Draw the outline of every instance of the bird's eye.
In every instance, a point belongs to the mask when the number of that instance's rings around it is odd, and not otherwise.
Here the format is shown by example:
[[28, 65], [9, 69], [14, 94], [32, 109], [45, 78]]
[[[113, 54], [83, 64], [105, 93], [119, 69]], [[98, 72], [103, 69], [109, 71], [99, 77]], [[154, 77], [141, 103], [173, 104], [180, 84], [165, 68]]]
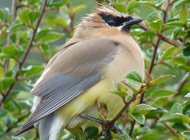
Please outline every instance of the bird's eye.
[[108, 20], [107, 23], [108, 25], [113, 26], [115, 25], [115, 21], [111, 19], [112, 20]]
[[106, 23], [110, 26], [116, 26], [116, 24], [117, 24], [114, 16], [107, 15], [103, 14], [100, 14], [100, 15], [105, 22]]

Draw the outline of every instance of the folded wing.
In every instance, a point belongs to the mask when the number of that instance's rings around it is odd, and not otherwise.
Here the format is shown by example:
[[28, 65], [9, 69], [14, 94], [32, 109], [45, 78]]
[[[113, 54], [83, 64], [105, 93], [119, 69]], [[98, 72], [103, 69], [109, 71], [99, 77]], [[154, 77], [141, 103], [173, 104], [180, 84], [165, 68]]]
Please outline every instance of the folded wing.
[[67, 48], [62, 50], [55, 55], [50, 61], [46, 67], [46, 68], [40, 79], [37, 83], [32, 91], [32, 94], [41, 98], [41, 101], [29, 119], [25, 124], [15, 135], [18, 135], [29, 129], [38, 121], [44, 117], [50, 114], [71, 101], [84, 92], [94, 85], [100, 80], [104, 77], [102, 70], [108, 64], [113, 61], [117, 53], [119, 48], [119, 44], [112, 40], [105, 38], [99, 39], [94, 39], [74, 44]]

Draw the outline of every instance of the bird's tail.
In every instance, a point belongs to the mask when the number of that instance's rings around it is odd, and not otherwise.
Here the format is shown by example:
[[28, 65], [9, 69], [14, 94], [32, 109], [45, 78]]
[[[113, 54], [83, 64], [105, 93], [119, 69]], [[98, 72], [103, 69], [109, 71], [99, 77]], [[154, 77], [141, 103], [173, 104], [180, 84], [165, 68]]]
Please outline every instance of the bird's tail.
[[62, 128], [63, 124], [63, 122], [59, 117], [52, 113], [52, 114], [49, 115], [45, 117], [41, 120], [40, 121], [39, 126], [40, 140], [57, 140], [59, 136], [59, 134]]

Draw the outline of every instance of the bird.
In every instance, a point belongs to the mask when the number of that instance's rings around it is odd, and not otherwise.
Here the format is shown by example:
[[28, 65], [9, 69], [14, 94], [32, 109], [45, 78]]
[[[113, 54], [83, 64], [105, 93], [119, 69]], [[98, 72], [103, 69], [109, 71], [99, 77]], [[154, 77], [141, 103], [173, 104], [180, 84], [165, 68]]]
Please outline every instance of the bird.
[[87, 115], [98, 119], [98, 102], [107, 105], [108, 118], [113, 118], [121, 109], [124, 105], [123, 100], [117, 95], [110, 92], [110, 90], [114, 88], [113, 83], [114, 80], [122, 80], [129, 72], [134, 71], [138, 72], [144, 78], [144, 64], [142, 51], [137, 43], [130, 34], [131, 25], [132, 26], [139, 23], [144, 19], [137, 17], [131, 16], [125, 13], [121, 13], [111, 6], [103, 4], [101, 4], [91, 13], [86, 15], [76, 27], [73, 37], [62, 46], [59, 50], [49, 61], [40, 77], [35, 84], [31, 92], [34, 97], [30, 116], [26, 123], [14, 134], [17, 136], [35, 127], [39, 126], [40, 140], [57, 140], [62, 129], [80, 127], [82, 128], [91, 121], [81, 117], [80, 115]]

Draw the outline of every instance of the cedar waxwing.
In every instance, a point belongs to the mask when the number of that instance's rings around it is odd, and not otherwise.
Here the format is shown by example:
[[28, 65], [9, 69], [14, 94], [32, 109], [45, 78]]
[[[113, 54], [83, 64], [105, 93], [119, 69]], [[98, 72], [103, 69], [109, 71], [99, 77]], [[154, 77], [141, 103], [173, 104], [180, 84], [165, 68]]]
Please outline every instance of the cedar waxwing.
[[74, 35], [48, 63], [43, 73], [34, 86], [31, 92], [34, 95], [33, 106], [31, 110], [32, 114], [28, 120], [24, 125], [15, 135], [18, 135], [38, 125], [39, 125], [40, 140], [54, 140], [58, 139], [60, 131], [64, 128], [68, 128], [83, 127], [91, 121], [80, 117], [81, 114], [91, 116], [98, 119], [98, 107], [97, 102], [105, 104], [107, 106], [108, 114], [108, 119], [112, 118], [120, 111], [124, 104], [120, 97], [110, 92], [110, 90], [114, 88], [112, 82], [114, 80], [122, 80], [130, 71], [137, 71], [143, 78], [144, 72], [144, 63], [142, 54], [139, 46], [130, 35], [130, 28], [132, 25], [140, 23], [143, 19], [134, 17], [118, 12], [112, 7], [101, 5], [94, 12], [86, 16], [77, 27]]

